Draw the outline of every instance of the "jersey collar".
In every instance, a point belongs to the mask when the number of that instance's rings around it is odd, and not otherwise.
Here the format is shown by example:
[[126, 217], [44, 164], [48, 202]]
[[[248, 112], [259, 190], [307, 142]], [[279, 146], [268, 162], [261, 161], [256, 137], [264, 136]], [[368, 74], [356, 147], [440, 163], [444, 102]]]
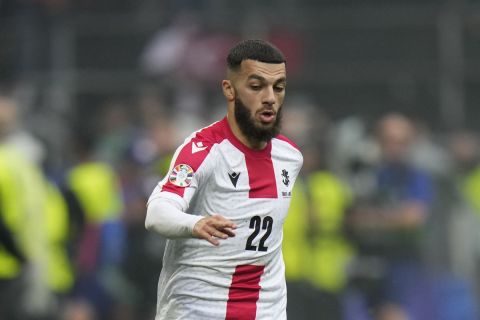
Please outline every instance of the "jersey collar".
[[222, 121], [222, 122], [227, 139], [238, 149], [246, 155], [250, 157], [259, 159], [260, 158], [268, 158], [271, 156], [272, 142], [268, 140], [266, 147], [260, 150], [250, 148], [244, 144], [236, 137], [231, 129], [226, 116]]

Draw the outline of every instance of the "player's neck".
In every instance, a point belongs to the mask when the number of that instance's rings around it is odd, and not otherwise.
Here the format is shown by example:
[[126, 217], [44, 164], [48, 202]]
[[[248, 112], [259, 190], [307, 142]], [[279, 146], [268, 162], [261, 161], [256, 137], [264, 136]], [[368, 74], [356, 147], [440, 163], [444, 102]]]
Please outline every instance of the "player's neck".
[[263, 141], [249, 139], [241, 130], [236, 121], [234, 115], [227, 114], [227, 121], [233, 134], [240, 142], [246, 146], [251, 149], [257, 150], [261, 150], [265, 148], [267, 146], [267, 142]]

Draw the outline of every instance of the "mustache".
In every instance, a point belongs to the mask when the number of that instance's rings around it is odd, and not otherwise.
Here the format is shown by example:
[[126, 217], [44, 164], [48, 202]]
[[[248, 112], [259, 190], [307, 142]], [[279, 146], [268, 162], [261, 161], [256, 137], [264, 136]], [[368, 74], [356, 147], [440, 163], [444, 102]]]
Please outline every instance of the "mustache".
[[[234, 114], [241, 131], [250, 139], [256, 141], [269, 141], [279, 133], [281, 126], [282, 110], [282, 106], [279, 106], [278, 111], [271, 105], [263, 105], [260, 109], [255, 112], [250, 110], [245, 105], [241, 99], [237, 98], [236, 97], [235, 102]], [[263, 127], [260, 124], [256, 125], [255, 115], [262, 113], [267, 113], [270, 115], [274, 115], [276, 118], [272, 126], [267, 127]]]
[[271, 113], [275, 115], [279, 112], [275, 110], [272, 106], [267, 106], [269, 107], [264, 107], [257, 111], [256, 113], [259, 114], [257, 113], [262, 113], [266, 112]]

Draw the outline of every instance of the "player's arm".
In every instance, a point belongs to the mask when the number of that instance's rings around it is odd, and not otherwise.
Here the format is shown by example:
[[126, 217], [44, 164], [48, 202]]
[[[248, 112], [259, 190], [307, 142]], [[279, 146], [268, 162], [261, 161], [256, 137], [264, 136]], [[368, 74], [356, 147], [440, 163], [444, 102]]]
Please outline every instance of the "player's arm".
[[169, 238], [179, 238], [194, 237], [204, 239], [215, 245], [219, 244], [219, 239], [225, 239], [234, 235], [232, 230], [236, 228], [233, 222], [219, 215], [209, 215], [205, 216], [188, 214], [186, 210], [198, 187], [214, 169], [214, 163], [207, 160], [211, 144], [205, 141], [197, 139], [195, 134], [194, 138], [187, 138], [186, 142], [176, 150], [172, 160], [170, 172], [154, 190], [148, 202], [146, 219], [145, 224], [147, 229]]
[[194, 237], [204, 239], [215, 245], [219, 245], [219, 239], [224, 239], [235, 236], [233, 230], [237, 227], [233, 222], [219, 215], [215, 215], [206, 217], [199, 216], [186, 213], [181, 210], [181, 206], [176, 202], [170, 199], [158, 197], [148, 203], [145, 225], [147, 230], [155, 232], [167, 238], [181, 238]]

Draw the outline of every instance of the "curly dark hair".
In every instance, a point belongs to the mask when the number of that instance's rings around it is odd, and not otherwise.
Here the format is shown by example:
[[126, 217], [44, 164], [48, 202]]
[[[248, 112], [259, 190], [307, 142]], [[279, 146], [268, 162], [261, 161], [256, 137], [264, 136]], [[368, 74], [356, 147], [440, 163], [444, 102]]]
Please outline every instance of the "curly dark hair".
[[284, 55], [277, 47], [270, 43], [266, 41], [257, 39], [256, 40], [250, 39], [241, 42], [236, 45], [230, 50], [226, 60], [227, 60], [227, 65], [230, 70], [237, 70], [243, 61], [248, 59], [266, 63], [287, 63]]

